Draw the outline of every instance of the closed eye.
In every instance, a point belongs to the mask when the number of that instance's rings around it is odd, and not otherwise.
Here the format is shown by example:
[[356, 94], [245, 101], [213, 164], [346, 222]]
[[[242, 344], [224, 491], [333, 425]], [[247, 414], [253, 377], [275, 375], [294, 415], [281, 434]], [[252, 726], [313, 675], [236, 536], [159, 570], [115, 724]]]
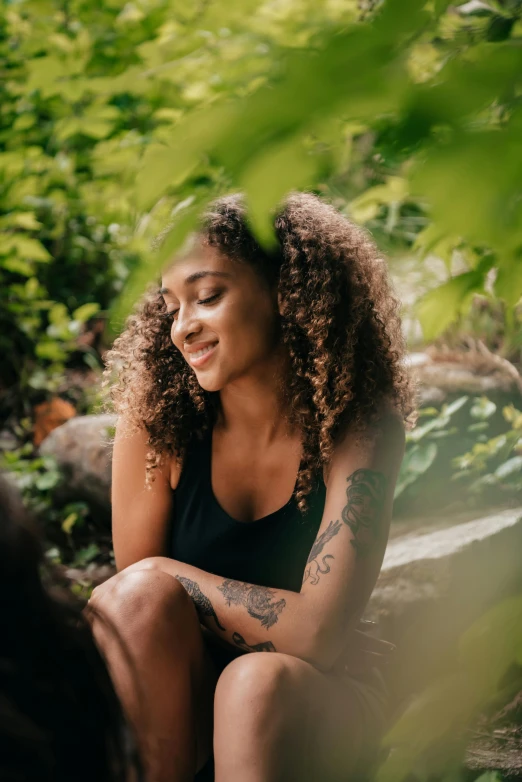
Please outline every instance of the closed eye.
[[175, 315], [177, 314], [178, 310], [171, 310], [173, 311], [169, 311], [160, 314], [160, 317], [166, 319], [174, 319]]
[[[197, 304], [202, 305], [207, 305], [213, 303], [222, 294], [219, 292], [205, 299], [197, 300]], [[172, 310], [161, 314], [161, 317], [174, 320], [174, 319], [177, 314], [179, 310]]]
[[221, 294], [219, 291], [211, 296], [205, 299], [200, 300], [196, 303], [203, 305], [206, 305], [211, 303], [217, 299]]

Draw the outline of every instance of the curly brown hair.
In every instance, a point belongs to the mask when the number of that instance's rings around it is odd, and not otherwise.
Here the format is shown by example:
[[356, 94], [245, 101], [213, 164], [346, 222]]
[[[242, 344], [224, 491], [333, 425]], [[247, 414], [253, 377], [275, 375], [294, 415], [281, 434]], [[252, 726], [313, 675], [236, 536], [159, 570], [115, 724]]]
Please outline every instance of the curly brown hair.
[[[289, 418], [302, 432], [303, 456], [296, 485], [295, 499], [302, 512], [306, 509], [306, 497], [319, 470], [329, 463], [337, 436], [349, 426], [362, 431], [368, 424], [375, 423], [389, 405], [408, 423], [414, 412], [414, 388], [403, 363], [404, 349], [398, 302], [390, 288], [386, 266], [369, 235], [313, 193], [291, 193], [275, 216], [274, 227], [278, 243], [275, 251], [267, 251], [258, 244], [249, 227], [242, 195], [225, 196], [214, 202], [202, 221], [196, 237], [204, 245], [213, 247], [235, 261], [251, 264], [269, 285], [276, 285], [281, 305], [280, 338], [288, 356], [290, 370], [284, 384], [284, 399]], [[107, 356], [106, 379], [110, 379], [116, 370], [117, 379], [111, 388], [111, 398], [115, 408], [133, 428], [144, 428], [148, 434], [149, 454], [146, 474], [151, 481], [153, 470], [168, 457], [182, 460], [191, 439], [212, 426], [217, 416], [219, 393], [202, 390], [192, 369], [172, 343], [164, 300], [156, 287], [147, 292]]]

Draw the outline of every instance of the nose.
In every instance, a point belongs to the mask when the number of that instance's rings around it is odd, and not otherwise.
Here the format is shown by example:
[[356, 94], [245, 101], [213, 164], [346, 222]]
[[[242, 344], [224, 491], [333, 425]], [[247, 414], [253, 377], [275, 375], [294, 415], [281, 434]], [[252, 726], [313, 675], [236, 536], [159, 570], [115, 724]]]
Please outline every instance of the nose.
[[173, 322], [171, 332], [172, 342], [182, 350], [183, 343], [192, 335], [197, 334], [201, 331], [201, 324], [193, 312], [187, 308], [180, 307], [176, 318]]

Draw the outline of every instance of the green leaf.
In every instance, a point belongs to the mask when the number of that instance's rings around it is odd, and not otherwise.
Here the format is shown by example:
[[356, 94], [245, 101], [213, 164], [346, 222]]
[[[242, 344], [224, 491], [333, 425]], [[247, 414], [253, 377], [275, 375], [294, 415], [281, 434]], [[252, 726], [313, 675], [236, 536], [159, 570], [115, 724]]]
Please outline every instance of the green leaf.
[[462, 663], [473, 678], [474, 684], [482, 698], [487, 698], [495, 692], [498, 684], [506, 672], [513, 663], [522, 664], [522, 597], [511, 597], [491, 609], [472, 625], [463, 635], [459, 644], [459, 651]]
[[483, 289], [484, 275], [474, 270], [454, 277], [442, 285], [430, 291], [421, 298], [416, 307], [416, 311], [422, 326], [424, 336], [427, 341], [432, 341], [446, 329], [469, 304], [473, 295]]
[[83, 118], [79, 123], [79, 127], [78, 132], [80, 132], [87, 136], [97, 139], [102, 139], [107, 137], [113, 130], [114, 123], [103, 119], [97, 119], [94, 117], [90, 118]]
[[[198, 132], [198, 126], [194, 124], [191, 128], [193, 135], [191, 139], [186, 139], [186, 144], [180, 139], [177, 146], [152, 145], [147, 148], [142, 160], [141, 169], [136, 178], [135, 200], [141, 209], [146, 209], [156, 202], [160, 196], [164, 195], [166, 190], [180, 185], [201, 163], [205, 148], [204, 143], [211, 135], [210, 128], [205, 126], [205, 131]], [[202, 144], [198, 150], [198, 140]]]
[[470, 396], [463, 395], [452, 402], [443, 406], [442, 413], [443, 417], [451, 418], [452, 415], [460, 410], [467, 402]]
[[72, 116], [70, 117], [66, 117], [55, 122], [53, 130], [54, 135], [57, 141], [65, 141], [70, 138], [81, 132], [81, 121], [79, 117]]
[[35, 350], [37, 357], [43, 359], [55, 362], [61, 362], [65, 361], [67, 357], [67, 353], [58, 342], [41, 342], [36, 345]]
[[249, 219], [256, 235], [261, 243], [267, 246], [273, 245], [275, 241], [273, 233], [273, 217], [272, 212], [279, 202], [290, 190], [303, 188], [313, 183], [324, 161], [321, 155], [313, 154], [304, 147], [303, 140], [297, 137], [289, 137], [279, 144], [271, 146], [262, 154], [255, 157], [252, 164], [246, 167], [243, 171], [240, 182], [241, 187], [247, 195]]
[[503, 778], [501, 774], [497, 771], [487, 771], [474, 780], [474, 782], [502, 782]]
[[92, 542], [86, 547], [78, 551], [74, 559], [74, 566], [83, 566], [94, 560], [98, 556], [100, 552], [100, 548], [96, 543]]
[[18, 132], [22, 131], [34, 126], [36, 122], [36, 118], [35, 114], [31, 113], [24, 113], [17, 117], [17, 118], [13, 124], [13, 131]]
[[27, 230], [38, 230], [42, 227], [42, 223], [36, 219], [35, 213], [31, 212], [19, 212], [14, 217], [14, 224]]
[[17, 227], [27, 230], [37, 230], [42, 227], [42, 223], [37, 220], [34, 212], [11, 212], [0, 219], [0, 223], [2, 226]]
[[474, 418], [484, 421], [490, 418], [495, 413], [497, 408], [495, 404], [486, 397], [482, 397], [475, 399], [470, 409], [470, 415]]
[[0, 153], [0, 171], [6, 176], [12, 178], [17, 178], [25, 168], [25, 158], [22, 152], [6, 152]]
[[467, 431], [470, 433], [480, 432], [484, 432], [488, 430], [489, 426], [488, 421], [479, 421], [473, 424], [472, 424], [467, 427]]
[[505, 301], [509, 307], [514, 308], [519, 302], [522, 296], [522, 259], [520, 251], [518, 253], [499, 260], [497, 274], [494, 286], [496, 295]]
[[408, 197], [408, 185], [406, 180], [401, 177], [391, 176], [387, 180], [385, 184], [371, 187], [366, 190], [359, 196], [350, 202], [349, 208], [351, 217], [357, 222], [361, 223], [367, 222], [375, 217], [378, 213], [381, 205], [401, 204]]
[[502, 412], [504, 419], [508, 422], [512, 424], [513, 428], [522, 428], [522, 412], [515, 408], [513, 404], [503, 406]]
[[431, 467], [438, 453], [438, 448], [435, 442], [427, 442], [416, 444], [407, 450], [402, 463], [395, 491], [395, 498], [401, 495], [407, 487], [413, 483]]
[[445, 759], [447, 763], [455, 750], [455, 744], [463, 735], [465, 727], [473, 715], [479, 701], [472, 684], [463, 674], [457, 673], [440, 677], [412, 700], [409, 706], [384, 739], [384, 744], [393, 747], [393, 751], [378, 771], [376, 778], [378, 782], [399, 782], [404, 778], [412, 776], [416, 760], [432, 747], [436, 747], [439, 753], [447, 753]]
[[65, 534], [70, 535], [75, 524], [79, 518], [77, 513], [74, 512], [69, 514], [63, 521], [61, 525], [62, 530]]
[[28, 91], [45, 88], [51, 86], [55, 81], [64, 76], [64, 61], [52, 56], [37, 57], [27, 63], [28, 79], [26, 83], [26, 87]]
[[87, 303], [74, 310], [72, 314], [72, 318], [76, 321], [83, 323], [87, 321], [96, 314], [100, 309], [100, 304], [93, 302], [91, 303]]
[[426, 443], [418, 444], [411, 450], [408, 456], [407, 465], [408, 470], [418, 475], [425, 473], [433, 463], [436, 457], [438, 450], [437, 445], [433, 442], [428, 442]]
[[494, 473], [495, 477], [501, 480], [508, 478], [515, 474], [522, 473], [522, 457], [520, 454], [509, 459], [497, 468]]
[[46, 262], [51, 261], [52, 257], [42, 244], [38, 240], [17, 234], [13, 236], [12, 245], [16, 250], [18, 255], [27, 260], [33, 260], [39, 262]]
[[29, 262], [13, 256], [0, 259], [0, 266], [7, 270], [21, 275], [27, 277], [32, 277], [34, 273], [34, 266]]
[[60, 473], [55, 471], [48, 471], [39, 476], [36, 480], [35, 484], [37, 488], [41, 491], [45, 491], [53, 488], [57, 486], [61, 479]]
[[68, 325], [70, 320], [68, 311], [66, 306], [62, 303], [55, 303], [49, 311], [49, 319], [52, 324], [58, 326]]
[[[462, 132], [454, 135], [450, 142], [431, 149], [425, 159], [412, 171], [411, 178], [413, 191], [428, 198], [431, 204], [433, 220], [449, 234], [462, 235], [469, 241], [487, 245], [512, 253], [522, 242], [522, 202], [519, 196], [521, 169], [522, 164], [519, 144], [520, 128], [506, 124], [494, 130]], [[448, 196], [448, 176], [460, 184], [458, 204]], [[522, 53], [518, 53], [520, 60], [518, 67], [522, 70]]]
[[114, 334], [118, 333], [122, 327], [127, 316], [138, 299], [144, 292], [148, 284], [158, 277], [165, 265], [175, 257], [176, 252], [180, 249], [188, 234], [197, 227], [200, 212], [210, 200], [211, 196], [209, 192], [206, 197], [202, 196], [200, 201], [193, 201], [178, 213], [175, 223], [164, 240], [160, 249], [150, 253], [134, 271], [127, 282], [124, 293], [115, 303], [111, 311], [108, 323]]

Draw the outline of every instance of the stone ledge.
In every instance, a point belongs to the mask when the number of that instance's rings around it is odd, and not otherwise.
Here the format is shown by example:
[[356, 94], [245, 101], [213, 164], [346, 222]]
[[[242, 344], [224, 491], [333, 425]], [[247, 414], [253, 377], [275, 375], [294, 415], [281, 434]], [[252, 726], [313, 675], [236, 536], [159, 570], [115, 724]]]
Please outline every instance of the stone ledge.
[[393, 674], [397, 691], [402, 694], [421, 687], [444, 669], [444, 665], [454, 652], [459, 636], [476, 619], [499, 600], [522, 591], [522, 569], [519, 564], [522, 547], [522, 507], [504, 510], [453, 526], [431, 532], [407, 534], [390, 541], [379, 578], [365, 616], [377, 622], [381, 635], [399, 645]]
[[382, 574], [400, 567], [420, 561], [438, 559], [456, 554], [467, 546], [486, 539], [510, 527], [522, 522], [522, 507], [514, 509], [507, 509], [447, 528], [425, 533], [409, 533], [389, 542], [382, 567]]

